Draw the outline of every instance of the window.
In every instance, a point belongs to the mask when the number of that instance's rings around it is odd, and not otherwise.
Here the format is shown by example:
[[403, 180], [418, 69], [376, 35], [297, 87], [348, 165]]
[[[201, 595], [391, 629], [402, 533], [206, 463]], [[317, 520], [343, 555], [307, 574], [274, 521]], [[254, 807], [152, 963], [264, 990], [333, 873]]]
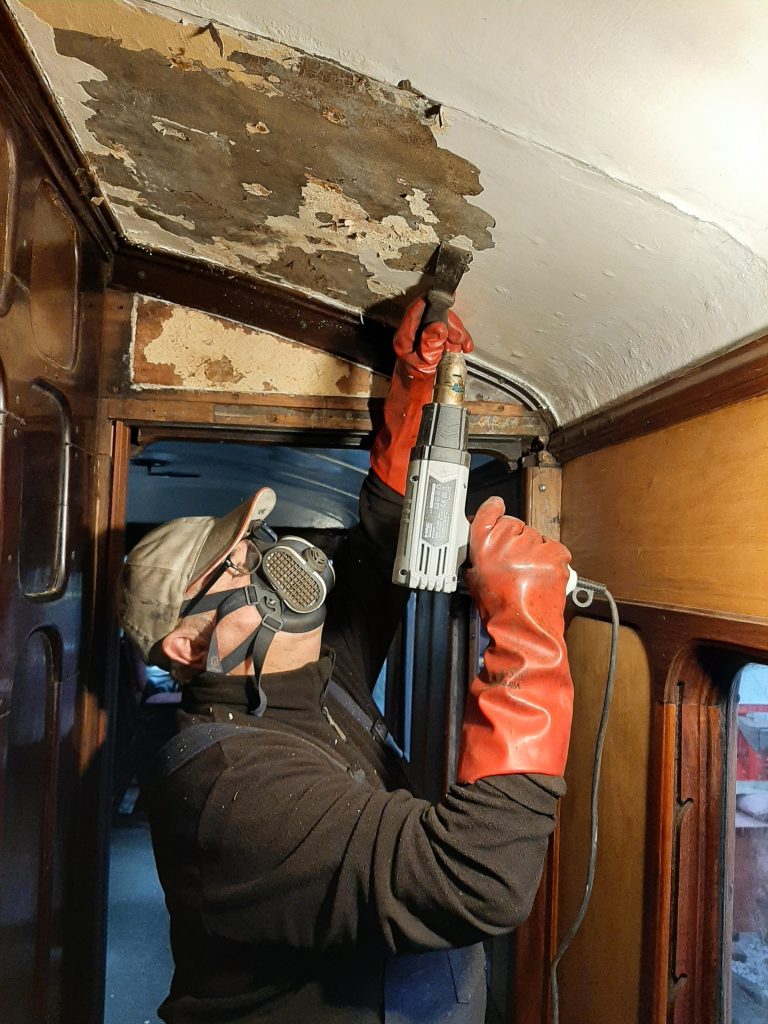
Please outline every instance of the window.
[[732, 1024], [754, 1024], [765, 1019], [768, 1002], [768, 665], [751, 663], [744, 666], [735, 677], [733, 712], [735, 716], [735, 791], [731, 805], [733, 809], [733, 841], [731, 979]]

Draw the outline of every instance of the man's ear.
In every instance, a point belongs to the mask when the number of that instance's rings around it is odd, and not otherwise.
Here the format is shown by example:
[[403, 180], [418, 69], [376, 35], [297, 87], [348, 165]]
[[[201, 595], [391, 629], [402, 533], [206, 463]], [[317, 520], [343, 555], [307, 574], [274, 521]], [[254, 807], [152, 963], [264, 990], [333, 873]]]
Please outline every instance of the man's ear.
[[182, 627], [168, 634], [161, 642], [163, 653], [173, 662], [203, 671], [206, 666], [209, 645], [207, 639], [197, 631], [186, 630]]

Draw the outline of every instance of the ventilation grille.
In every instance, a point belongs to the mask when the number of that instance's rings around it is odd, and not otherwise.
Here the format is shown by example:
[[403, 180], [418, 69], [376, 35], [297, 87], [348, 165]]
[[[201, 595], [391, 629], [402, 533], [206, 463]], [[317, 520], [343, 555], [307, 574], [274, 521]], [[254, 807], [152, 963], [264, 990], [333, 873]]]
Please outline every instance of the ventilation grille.
[[307, 571], [298, 555], [289, 549], [277, 547], [268, 552], [264, 559], [264, 573], [291, 608], [299, 612], [311, 612], [322, 604], [324, 598], [323, 589], [318, 580]]

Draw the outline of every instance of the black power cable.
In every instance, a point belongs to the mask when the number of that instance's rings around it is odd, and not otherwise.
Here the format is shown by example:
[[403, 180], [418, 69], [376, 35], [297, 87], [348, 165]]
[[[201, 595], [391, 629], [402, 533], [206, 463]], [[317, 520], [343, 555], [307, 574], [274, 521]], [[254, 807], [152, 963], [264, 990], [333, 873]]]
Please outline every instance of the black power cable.
[[590, 850], [585, 890], [579, 910], [570, 928], [561, 942], [550, 964], [551, 1024], [559, 1024], [559, 994], [557, 978], [557, 969], [560, 961], [576, 935], [586, 915], [594, 883], [598, 837], [598, 798], [603, 750], [615, 680], [619, 632], [618, 610], [614, 598], [604, 585], [579, 577], [573, 596], [574, 603], [581, 608], [586, 608], [591, 604], [595, 594], [599, 594], [605, 598], [609, 605], [611, 617], [611, 645], [602, 710], [596, 738], [592, 777]]

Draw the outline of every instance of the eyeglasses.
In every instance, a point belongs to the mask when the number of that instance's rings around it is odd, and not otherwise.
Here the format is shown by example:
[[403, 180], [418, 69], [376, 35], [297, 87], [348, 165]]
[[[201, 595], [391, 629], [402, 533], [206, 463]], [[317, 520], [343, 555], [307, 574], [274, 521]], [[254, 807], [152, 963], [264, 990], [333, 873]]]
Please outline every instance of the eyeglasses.
[[246, 555], [244, 561], [240, 563], [234, 561], [230, 556], [224, 560], [224, 566], [236, 576], [248, 576], [261, 565], [262, 557], [262, 550], [273, 546], [277, 540], [277, 534], [266, 525], [262, 524], [254, 530], [252, 530], [243, 538], [246, 542]]

